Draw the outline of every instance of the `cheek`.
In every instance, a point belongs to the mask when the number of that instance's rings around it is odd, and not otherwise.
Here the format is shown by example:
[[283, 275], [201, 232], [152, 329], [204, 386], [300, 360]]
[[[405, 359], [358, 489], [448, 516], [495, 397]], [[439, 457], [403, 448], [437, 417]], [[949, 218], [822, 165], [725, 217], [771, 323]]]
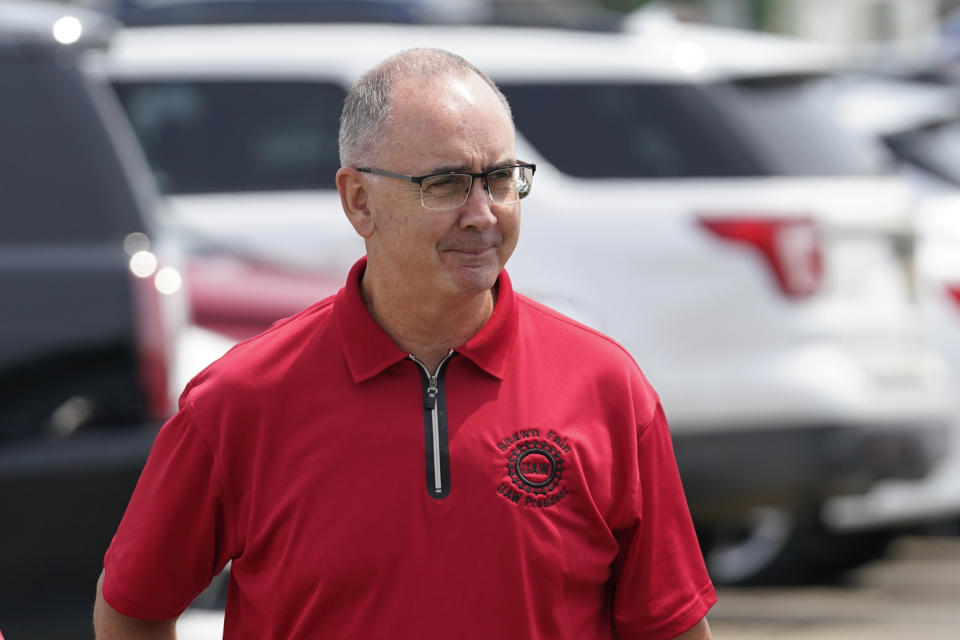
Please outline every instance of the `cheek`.
[[402, 212], [398, 212], [387, 217], [381, 229], [382, 233], [382, 241], [393, 247], [395, 252], [404, 254], [410, 258], [419, 255], [431, 253], [436, 245], [443, 239], [446, 229], [441, 220], [436, 217], [408, 210]]
[[504, 238], [504, 244], [509, 246], [511, 251], [517, 243], [521, 225], [520, 210], [518, 206], [515, 210], [501, 216], [499, 220], [499, 224]]
[[381, 204], [375, 218], [377, 228], [383, 236], [382, 240], [392, 243], [409, 241], [409, 238], [416, 235], [418, 228], [425, 222], [422, 218], [420, 209], [419, 196], [414, 200], [410, 194], [403, 193], [389, 199], [386, 203]]

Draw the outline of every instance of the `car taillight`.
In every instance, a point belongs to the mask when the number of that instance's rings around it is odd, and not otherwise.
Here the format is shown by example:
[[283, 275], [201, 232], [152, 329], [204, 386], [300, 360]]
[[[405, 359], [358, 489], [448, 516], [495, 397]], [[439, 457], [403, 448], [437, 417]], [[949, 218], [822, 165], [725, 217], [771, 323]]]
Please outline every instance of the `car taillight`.
[[[132, 252], [129, 265], [135, 310], [136, 329], [139, 375], [148, 413], [151, 418], [161, 420], [169, 416], [175, 408], [170, 388], [174, 332], [177, 312], [175, 301], [167, 298], [178, 293], [181, 287], [181, 277], [177, 269], [162, 265], [154, 253], [145, 247]], [[147, 240], [143, 237], [136, 240], [146, 244]]]
[[169, 369], [164, 342], [164, 335], [159, 296], [151, 277], [136, 276], [131, 277], [135, 307], [138, 366], [141, 385], [150, 418], [161, 419], [166, 416], [170, 409], [167, 391], [167, 384]]
[[960, 306], [960, 284], [955, 285], [947, 285], [947, 291], [951, 298]]
[[743, 244], [759, 252], [771, 269], [780, 289], [787, 297], [796, 298], [810, 296], [818, 290], [822, 280], [823, 263], [819, 233], [812, 220], [805, 217], [782, 218], [744, 217], [722, 217], [702, 216], [699, 221], [705, 229], [725, 240]]

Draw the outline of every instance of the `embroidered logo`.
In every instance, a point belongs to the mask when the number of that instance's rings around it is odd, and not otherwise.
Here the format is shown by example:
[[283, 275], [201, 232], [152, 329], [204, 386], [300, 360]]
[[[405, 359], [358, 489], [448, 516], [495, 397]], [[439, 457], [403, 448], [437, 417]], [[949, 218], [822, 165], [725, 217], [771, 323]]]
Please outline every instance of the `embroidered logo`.
[[509, 482], [501, 482], [497, 489], [497, 493], [518, 506], [537, 508], [549, 507], [558, 503], [567, 495], [566, 487], [561, 484], [565, 466], [563, 455], [571, 450], [566, 438], [550, 429], [544, 438], [539, 429], [533, 428], [515, 432], [496, 443], [497, 448], [507, 456], [506, 469]]

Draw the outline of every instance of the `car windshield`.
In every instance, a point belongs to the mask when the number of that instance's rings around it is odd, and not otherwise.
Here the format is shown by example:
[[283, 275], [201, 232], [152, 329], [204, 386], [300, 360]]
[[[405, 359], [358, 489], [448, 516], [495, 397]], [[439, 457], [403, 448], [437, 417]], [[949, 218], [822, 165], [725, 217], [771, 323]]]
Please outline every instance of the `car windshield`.
[[0, 120], [5, 124], [0, 145], [0, 242], [92, 242], [144, 229], [137, 198], [124, 174], [122, 162], [109, 140], [91, 94], [93, 90], [71, 67], [35, 57], [29, 64], [0, 56]]
[[337, 138], [339, 113], [346, 93], [338, 85], [318, 82], [279, 81], [147, 81], [115, 83], [116, 91], [128, 114], [163, 192], [175, 194], [334, 188], [334, 176], [339, 166]]
[[547, 159], [565, 173], [584, 178], [691, 178], [710, 177], [860, 175], [889, 171], [888, 160], [881, 146], [842, 127], [828, 110], [824, 92], [829, 90], [819, 77], [795, 76], [700, 84], [652, 83], [515, 83], [502, 85], [511, 102], [518, 128]]

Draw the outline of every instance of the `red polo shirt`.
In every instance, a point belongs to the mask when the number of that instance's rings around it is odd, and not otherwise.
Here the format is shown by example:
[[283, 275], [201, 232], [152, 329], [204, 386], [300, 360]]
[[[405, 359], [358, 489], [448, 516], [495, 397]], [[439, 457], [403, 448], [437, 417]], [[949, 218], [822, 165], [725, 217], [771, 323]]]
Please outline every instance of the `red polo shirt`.
[[368, 313], [358, 287], [366, 261], [358, 262], [342, 291], [239, 345], [195, 378], [182, 395], [180, 411], [163, 427], [106, 558], [105, 598], [117, 611], [133, 617], [159, 619], [177, 616], [228, 561], [232, 560], [225, 638], [289, 639], [424, 638], [548, 640], [657, 639], [677, 636], [703, 617], [715, 599], [691, 525], [664, 418], [656, 396], [629, 355], [609, 339], [513, 291], [506, 273], [501, 274], [495, 312], [480, 333], [453, 353], [438, 372], [427, 372], [394, 344]]

